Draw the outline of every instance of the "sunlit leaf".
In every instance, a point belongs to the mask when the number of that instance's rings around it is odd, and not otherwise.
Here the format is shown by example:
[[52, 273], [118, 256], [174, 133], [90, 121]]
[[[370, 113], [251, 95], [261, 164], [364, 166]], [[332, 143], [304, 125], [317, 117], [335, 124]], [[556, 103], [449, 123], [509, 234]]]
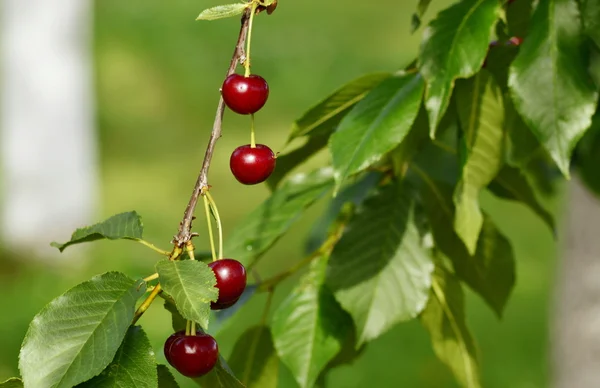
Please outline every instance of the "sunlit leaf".
[[533, 14], [529, 33], [522, 44], [518, 55], [510, 69], [509, 84], [516, 109], [546, 149], [563, 174], [568, 177], [571, 154], [578, 140], [582, 137], [589, 126], [596, 107], [598, 93], [587, 71], [587, 65], [581, 44], [582, 35], [578, 5], [575, 0], [549, 0], [539, 2]]
[[233, 4], [223, 5], [213, 7], [205, 10], [200, 13], [196, 20], [214, 20], [236, 16], [242, 14], [246, 8], [250, 7], [250, 3], [237, 3]]
[[121, 239], [128, 239], [137, 240], [142, 238], [143, 232], [143, 225], [140, 216], [134, 211], [130, 212], [122, 213], [111, 217], [104, 221], [94, 225], [78, 229], [72, 235], [70, 241], [61, 244], [56, 242], [51, 243], [51, 246], [58, 248], [61, 252], [67, 247], [71, 245], [85, 242], [89, 242], [104, 239], [114, 240]]
[[420, 317], [421, 322], [430, 335], [434, 351], [439, 359], [448, 366], [461, 386], [469, 388], [481, 388], [478, 361], [477, 350], [473, 339], [466, 325], [465, 318], [464, 298], [463, 291], [459, 282], [453, 275], [441, 268], [437, 268], [433, 280], [431, 294], [427, 306]]
[[140, 326], [131, 326], [128, 331], [113, 360], [101, 374], [86, 382], [78, 386], [81, 388], [141, 388], [154, 387], [158, 385], [157, 368], [154, 352], [146, 335]]
[[136, 301], [145, 293], [145, 284], [142, 280], [137, 282], [120, 273], [109, 272], [78, 285], [52, 301], [37, 314], [30, 325], [21, 349], [19, 360], [19, 366], [25, 385], [29, 387], [72, 387], [93, 377], [103, 371], [112, 360], [124, 337], [133, 319]]
[[454, 202], [456, 207], [454, 227], [458, 235], [465, 244], [470, 254], [474, 253], [483, 223], [483, 217], [479, 204], [479, 197], [481, 190], [487, 186], [496, 175], [502, 165], [504, 158], [504, 127], [505, 123], [502, 91], [487, 71], [483, 70], [473, 78], [459, 82], [456, 87], [456, 101], [459, 117], [463, 131], [464, 153], [463, 157], [465, 161], [462, 167], [462, 174], [454, 193]]
[[499, 13], [501, 2], [494, 0], [463, 0], [440, 12], [424, 31], [420, 50], [418, 66], [427, 84], [425, 95], [426, 106], [429, 114], [430, 134], [434, 138], [436, 129], [448, 106], [456, 78], [467, 78], [475, 74], [483, 64]]
[[497, 315], [501, 316], [515, 283], [515, 267], [514, 254], [509, 241], [497, 229], [489, 217], [484, 213], [482, 228], [474, 255], [470, 255], [464, 244], [453, 229], [448, 227], [454, 218], [454, 210], [452, 198], [452, 187], [439, 181], [432, 179], [428, 172], [418, 169], [422, 181], [420, 193], [437, 248], [452, 261], [457, 276], [467, 284], [484, 299]]
[[384, 81], [374, 89], [344, 117], [336, 131], [329, 140], [329, 148], [332, 155], [335, 178], [338, 190], [347, 177], [362, 171], [376, 163], [387, 153], [400, 144], [409, 131], [419, 111], [424, 86], [422, 77], [417, 73], [402, 73]]
[[333, 251], [327, 273], [327, 283], [344, 309], [352, 315], [357, 331], [357, 345], [376, 338], [398, 323], [416, 317], [423, 309], [427, 301], [433, 268], [429, 250], [423, 246], [418, 230], [413, 221], [413, 197], [404, 185], [394, 183], [380, 189], [378, 193], [367, 199], [348, 226], [347, 230]]
[[320, 257], [313, 262], [309, 272], [279, 307], [273, 317], [272, 327], [275, 346], [280, 357], [292, 373], [301, 388], [313, 387], [319, 375], [328, 364], [341, 350], [348, 332], [352, 327], [352, 322], [348, 314], [341, 309], [330, 290], [323, 286], [327, 261], [327, 257]]
[[218, 297], [218, 290], [215, 286], [216, 280], [214, 273], [205, 263], [196, 260], [176, 261], [165, 260], [158, 262], [156, 267], [163, 290], [172, 297], [176, 304], [179, 311], [184, 318], [198, 323], [205, 330], [207, 330], [210, 313], [210, 302], [216, 301]]
[[384, 80], [390, 77], [391, 73], [376, 73], [363, 76], [354, 80], [343, 86], [314, 106], [299, 119], [295, 121], [290, 136], [290, 140], [303, 136], [326, 136], [330, 135], [339, 123], [342, 118], [348, 113], [350, 109], [365, 97], [370, 91]]

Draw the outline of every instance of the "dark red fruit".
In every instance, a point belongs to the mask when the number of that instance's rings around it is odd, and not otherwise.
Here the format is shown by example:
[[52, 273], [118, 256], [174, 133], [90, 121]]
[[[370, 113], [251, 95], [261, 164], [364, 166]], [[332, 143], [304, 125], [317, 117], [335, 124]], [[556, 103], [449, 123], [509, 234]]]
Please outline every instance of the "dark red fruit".
[[251, 114], [260, 110], [266, 103], [269, 93], [268, 85], [265, 79], [257, 75], [251, 75], [247, 77], [237, 74], [232, 74], [226, 78], [222, 86], [221, 91], [225, 104], [233, 111], [240, 114]]
[[523, 39], [519, 37], [511, 37], [507, 42], [506, 44], [509, 46], [520, 46], [523, 41]]
[[214, 303], [211, 304], [211, 309], [216, 310], [227, 308], [235, 304], [242, 294], [246, 286], [246, 271], [244, 266], [236, 260], [232, 259], [223, 259], [212, 262], [208, 264], [213, 271], [217, 281], [216, 287], [218, 288], [219, 292], [218, 300]]
[[171, 363], [170, 356], [170, 349], [175, 340], [181, 337], [185, 336], [185, 331], [180, 331], [175, 333], [168, 337], [168, 338], [165, 342], [164, 349], [164, 353], [166, 358], [169, 363]]
[[239, 182], [247, 185], [251, 185], [260, 183], [264, 181], [270, 176], [274, 169], [276, 164], [276, 158], [274, 153], [268, 146], [261, 144], [256, 144], [256, 148], [252, 148], [251, 145], [244, 145], [235, 149], [230, 158], [230, 167], [233, 174]]
[[218, 359], [218, 346], [216, 340], [211, 336], [207, 334], [198, 334], [194, 336], [186, 336], [184, 335], [174, 339], [169, 348], [167, 359], [172, 366], [183, 375], [189, 377], [198, 377], [206, 374], [212, 370]]

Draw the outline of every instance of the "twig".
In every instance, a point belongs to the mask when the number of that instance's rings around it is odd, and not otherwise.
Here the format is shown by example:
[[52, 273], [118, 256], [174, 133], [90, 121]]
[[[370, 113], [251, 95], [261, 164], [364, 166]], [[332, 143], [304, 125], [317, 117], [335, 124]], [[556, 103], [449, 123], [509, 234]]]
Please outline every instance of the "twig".
[[[173, 243], [181, 247], [189, 241], [194, 236], [191, 231], [194, 212], [200, 196], [209, 189], [208, 180], [208, 174], [216, 143], [221, 136], [222, 124], [225, 105], [221, 95], [218, 103], [217, 110], [210, 138], [205, 154], [200, 173], [197, 180], [191, 197], [184, 213], [184, 217], [179, 226], [178, 234], [174, 236]], [[244, 43], [247, 36], [251, 11], [248, 7], [241, 18], [241, 26], [239, 35], [226, 77], [233, 74], [240, 60], [245, 57], [244, 48]]]

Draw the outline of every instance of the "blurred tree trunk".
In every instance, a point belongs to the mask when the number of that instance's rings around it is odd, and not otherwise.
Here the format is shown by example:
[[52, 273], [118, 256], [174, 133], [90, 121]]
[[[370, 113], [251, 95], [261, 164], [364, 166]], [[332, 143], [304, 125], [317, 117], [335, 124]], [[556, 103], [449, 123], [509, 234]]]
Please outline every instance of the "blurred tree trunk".
[[556, 305], [554, 311], [552, 333], [554, 388], [591, 388], [600, 387], [600, 201], [587, 189], [578, 177], [574, 176], [569, 184], [567, 205], [562, 234], [563, 239], [562, 244], [563, 252], [557, 272]]
[[53, 254], [48, 242], [68, 239], [74, 227], [88, 223], [94, 209], [97, 175], [95, 142], [93, 128], [93, 102], [91, 68], [91, 48], [92, 2], [88, 0], [2, 0], [0, 34], [2, 45], [1, 59], [0, 151], [2, 170], [0, 174], [0, 209], [2, 245], [12, 250], [23, 248], [43, 256]]

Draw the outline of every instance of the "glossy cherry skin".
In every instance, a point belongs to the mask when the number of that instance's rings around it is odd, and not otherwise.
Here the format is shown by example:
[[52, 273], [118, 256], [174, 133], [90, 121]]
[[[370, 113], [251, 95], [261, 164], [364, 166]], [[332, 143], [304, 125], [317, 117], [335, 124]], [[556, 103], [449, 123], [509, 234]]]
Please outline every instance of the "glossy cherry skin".
[[218, 358], [218, 346], [216, 341], [211, 335], [198, 333], [196, 336], [181, 336], [173, 341], [168, 351], [169, 355], [167, 359], [172, 366], [183, 375], [189, 377], [199, 377], [210, 372], [217, 362]]
[[170, 356], [170, 349], [175, 340], [185, 336], [185, 331], [179, 331], [169, 336], [165, 342], [164, 347], [164, 353], [166, 358], [169, 363], [171, 363]]
[[269, 93], [269, 88], [265, 79], [257, 75], [251, 75], [247, 77], [237, 74], [232, 74], [226, 78], [222, 86], [221, 91], [225, 104], [233, 111], [240, 114], [250, 114], [255, 113], [261, 109], [266, 103]]
[[211, 304], [211, 309], [216, 310], [227, 308], [235, 304], [242, 294], [246, 286], [246, 271], [244, 266], [236, 260], [232, 259], [223, 259], [208, 263], [209, 267], [213, 270], [217, 281], [216, 287], [218, 288], [219, 292], [218, 300]]
[[276, 164], [276, 157], [272, 150], [267, 146], [262, 144], [256, 144], [255, 149], [248, 144], [239, 147], [235, 149], [230, 158], [230, 168], [235, 178], [242, 184], [251, 185], [260, 183], [264, 181], [270, 176], [274, 169]]

